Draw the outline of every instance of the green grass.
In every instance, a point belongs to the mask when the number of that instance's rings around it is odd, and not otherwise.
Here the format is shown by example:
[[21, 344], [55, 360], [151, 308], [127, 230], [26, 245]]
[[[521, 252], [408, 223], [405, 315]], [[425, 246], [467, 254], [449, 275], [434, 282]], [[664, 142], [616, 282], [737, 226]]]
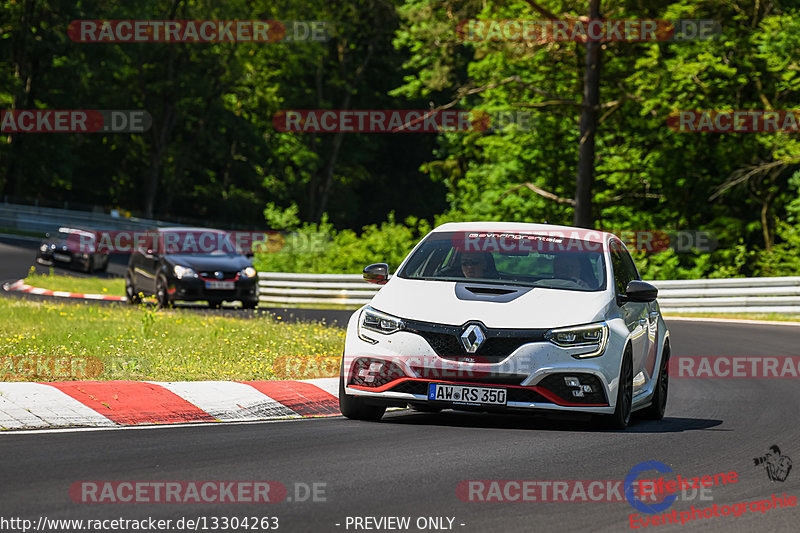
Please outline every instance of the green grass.
[[125, 284], [123, 279], [119, 278], [110, 278], [80, 277], [65, 275], [52, 275], [29, 274], [24, 283], [35, 287], [57, 291], [62, 291], [87, 294], [97, 294], [117, 296], [124, 296], [125, 292]]
[[0, 381], [47, 381], [76, 379], [177, 381], [301, 379], [336, 376], [344, 342], [344, 330], [315, 323], [281, 323], [267, 314], [249, 318], [234, 318], [204, 315], [180, 310], [158, 311], [153, 306], [101, 306], [89, 303], [34, 301], [0, 297]]
[[45, 232], [37, 232], [5, 228], [0, 227], [0, 234], [6, 234], [13, 235], [34, 237], [41, 238], [45, 238]]
[[682, 313], [670, 312], [665, 314], [665, 318], [674, 317], [687, 317], [710, 318], [758, 320], [767, 321], [783, 321], [800, 322], [800, 314], [790, 315], [792, 314], [762, 313]]

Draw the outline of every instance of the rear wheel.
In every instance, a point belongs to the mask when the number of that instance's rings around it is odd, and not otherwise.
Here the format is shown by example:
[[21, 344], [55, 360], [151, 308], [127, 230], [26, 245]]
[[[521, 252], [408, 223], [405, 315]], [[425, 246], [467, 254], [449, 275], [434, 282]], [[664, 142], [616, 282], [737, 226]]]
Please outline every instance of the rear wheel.
[[125, 281], [125, 285], [126, 299], [127, 303], [131, 305], [141, 303], [141, 298], [137, 292], [131, 278], [130, 274], [126, 274]]
[[343, 373], [340, 372], [339, 401], [339, 406], [341, 414], [350, 419], [376, 421], [381, 419], [385, 412], [386, 406], [376, 406], [366, 404], [363, 399], [345, 394], [344, 380]]
[[656, 384], [651, 405], [642, 411], [643, 418], [654, 420], [661, 420], [664, 415], [667, 401], [669, 380], [668, 375], [668, 369], [670, 353], [669, 345], [665, 345], [662, 356], [662, 361], [659, 370], [658, 380]]
[[621, 367], [615, 413], [611, 415], [606, 415], [605, 425], [612, 429], [623, 429], [627, 428], [630, 422], [632, 409], [633, 373], [632, 355], [630, 347], [627, 347], [624, 353]]

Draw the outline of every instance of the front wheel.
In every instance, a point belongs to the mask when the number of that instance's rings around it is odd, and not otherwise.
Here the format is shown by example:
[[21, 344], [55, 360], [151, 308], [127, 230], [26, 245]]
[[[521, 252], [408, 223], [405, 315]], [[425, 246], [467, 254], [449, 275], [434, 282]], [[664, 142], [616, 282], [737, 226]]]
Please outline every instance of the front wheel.
[[156, 297], [158, 305], [160, 308], [164, 309], [172, 307], [172, 302], [169, 296], [166, 281], [163, 277], [158, 277], [156, 284]]
[[643, 418], [654, 420], [661, 420], [664, 415], [667, 401], [669, 381], [668, 374], [668, 369], [670, 353], [669, 345], [665, 345], [662, 356], [662, 361], [659, 370], [659, 374], [654, 393], [651, 405], [642, 411]]
[[625, 351], [623, 357], [620, 374], [615, 412], [611, 415], [606, 415], [605, 425], [609, 428], [623, 430], [627, 428], [630, 422], [632, 409], [633, 373], [632, 354], [629, 346]]
[[345, 394], [344, 377], [340, 373], [339, 402], [340, 411], [347, 419], [376, 421], [381, 419], [385, 412], [386, 406], [376, 406], [366, 404], [363, 399]]
[[130, 276], [128, 273], [125, 278], [125, 287], [126, 299], [127, 303], [132, 305], [141, 303], [141, 298], [137, 292]]

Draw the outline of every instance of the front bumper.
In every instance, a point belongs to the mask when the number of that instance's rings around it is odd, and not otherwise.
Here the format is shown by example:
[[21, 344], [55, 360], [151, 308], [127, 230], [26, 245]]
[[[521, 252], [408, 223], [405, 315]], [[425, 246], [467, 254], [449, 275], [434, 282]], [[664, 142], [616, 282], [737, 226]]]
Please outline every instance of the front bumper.
[[233, 281], [234, 289], [210, 289], [206, 288], [205, 282], [214, 280], [204, 280], [200, 278], [176, 279], [170, 280], [168, 290], [170, 297], [174, 300], [195, 301], [199, 300], [216, 302], [229, 301], [258, 301], [258, 280], [256, 276], [252, 278], [240, 278]]
[[[548, 341], [526, 343], [513, 350], [506, 356], [487, 362], [475, 356], [472, 362], [440, 357], [424, 337], [416, 333], [401, 331], [388, 335], [375, 334], [376, 345], [358, 338], [356, 313], [349, 324], [342, 367], [346, 394], [354, 395], [377, 402], [382, 400], [394, 406], [403, 403], [460, 409], [465, 408], [489, 411], [514, 410], [543, 411], [575, 411], [598, 414], [614, 413], [625, 336], [617, 329], [625, 325], [609, 321], [609, 338], [603, 355], [584, 359], [574, 358], [581, 349], [560, 347]], [[446, 384], [506, 390], [505, 406], [434, 400], [427, 397], [430, 384]], [[568, 386], [576, 380], [580, 386]], [[578, 389], [582, 394], [574, 395]]]

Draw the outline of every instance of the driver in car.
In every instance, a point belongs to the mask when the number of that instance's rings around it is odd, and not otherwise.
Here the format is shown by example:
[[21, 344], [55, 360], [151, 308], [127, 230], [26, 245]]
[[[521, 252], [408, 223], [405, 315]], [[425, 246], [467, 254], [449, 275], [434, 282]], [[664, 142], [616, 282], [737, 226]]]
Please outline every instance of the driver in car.
[[566, 280], [573, 282], [581, 288], [590, 289], [591, 287], [583, 278], [580, 258], [577, 254], [567, 252], [555, 256], [553, 268], [554, 274], [554, 278]]
[[461, 254], [460, 262], [461, 270], [465, 278], [494, 278], [498, 277], [494, 262], [490, 254], [483, 252], [478, 252], [466, 253]]

